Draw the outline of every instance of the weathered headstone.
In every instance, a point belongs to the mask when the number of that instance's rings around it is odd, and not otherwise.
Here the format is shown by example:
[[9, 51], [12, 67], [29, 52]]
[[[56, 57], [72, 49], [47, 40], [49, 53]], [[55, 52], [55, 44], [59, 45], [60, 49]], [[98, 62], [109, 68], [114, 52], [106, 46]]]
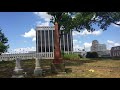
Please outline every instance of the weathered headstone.
[[17, 58], [16, 61], [16, 65], [14, 71], [14, 75], [11, 77], [16, 78], [23, 78], [24, 77], [23, 73], [23, 69], [21, 67], [20, 63], [21, 59], [19, 58]]
[[37, 76], [42, 76], [42, 69], [40, 65], [40, 62], [38, 58], [35, 58], [35, 66], [34, 75]]

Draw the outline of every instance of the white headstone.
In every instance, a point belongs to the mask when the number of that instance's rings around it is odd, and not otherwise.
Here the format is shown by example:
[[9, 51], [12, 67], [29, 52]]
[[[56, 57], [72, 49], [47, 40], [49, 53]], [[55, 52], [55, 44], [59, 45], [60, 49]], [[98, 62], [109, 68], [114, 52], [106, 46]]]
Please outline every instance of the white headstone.
[[17, 58], [16, 61], [16, 65], [14, 70], [16, 74], [22, 74], [23, 73], [23, 69], [21, 69], [21, 67], [20, 63], [21, 59], [19, 58]]
[[35, 58], [35, 62], [36, 60], [35, 64], [35, 68], [42, 68], [40, 66], [40, 62], [38, 58]]
[[42, 76], [42, 70], [40, 64], [40, 62], [38, 58], [35, 58], [35, 66], [34, 75], [37, 76]]
[[15, 69], [21, 69], [20, 60], [20, 58], [17, 58], [16, 60], [16, 64]]

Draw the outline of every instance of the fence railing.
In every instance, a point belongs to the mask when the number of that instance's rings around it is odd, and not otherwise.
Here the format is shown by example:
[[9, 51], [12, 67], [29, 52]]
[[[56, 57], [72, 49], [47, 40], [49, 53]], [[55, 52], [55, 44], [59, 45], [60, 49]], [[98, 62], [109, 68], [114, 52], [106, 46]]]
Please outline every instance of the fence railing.
[[0, 55], [0, 61], [8, 61], [15, 60], [17, 58], [21, 58], [23, 60], [30, 59], [34, 59], [32, 58], [37, 57], [39, 59], [54, 59], [54, 55], [53, 52], [47, 52], [45, 53], [26, 53], [12, 54], [4, 54]]
[[[4, 54], [0, 55], [0, 61], [11, 61], [16, 59], [17, 58], [21, 58], [23, 60], [30, 59], [34, 59], [32, 58], [37, 57], [39, 59], [54, 59], [54, 52], [44, 52], [40, 53], [26, 53], [12, 54]], [[68, 52], [64, 52], [68, 54], [70, 53]]]

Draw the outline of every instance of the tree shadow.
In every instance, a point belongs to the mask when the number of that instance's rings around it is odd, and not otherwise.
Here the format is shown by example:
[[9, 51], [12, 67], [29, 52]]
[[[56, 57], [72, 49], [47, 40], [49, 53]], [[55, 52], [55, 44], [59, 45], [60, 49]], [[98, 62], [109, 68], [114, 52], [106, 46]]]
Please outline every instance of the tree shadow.
[[88, 63], [97, 62], [99, 60], [64, 60], [65, 66], [79, 66], [85, 64], [83, 63]]

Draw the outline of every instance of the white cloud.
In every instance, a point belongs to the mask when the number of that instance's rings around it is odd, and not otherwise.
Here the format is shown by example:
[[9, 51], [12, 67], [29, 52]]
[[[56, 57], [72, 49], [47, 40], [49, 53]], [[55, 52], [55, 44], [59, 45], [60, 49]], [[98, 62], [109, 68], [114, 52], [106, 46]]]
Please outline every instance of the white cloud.
[[116, 46], [120, 46], [120, 43], [115, 42], [111, 40], [107, 40], [108, 46], [109, 51], [111, 48], [112, 47]]
[[36, 48], [34, 47], [28, 47], [24, 48], [19, 48], [13, 49], [9, 52], [12, 53], [28, 53], [30, 51], [36, 51]]
[[114, 43], [113, 41], [109, 40], [106, 41], [111, 44]]
[[76, 31], [73, 31], [72, 34], [73, 36], [80, 35], [80, 33]]
[[39, 21], [35, 23], [37, 23], [37, 26], [49, 26], [49, 22], [43, 22]]
[[34, 12], [34, 14], [38, 16], [43, 19], [45, 20], [43, 21], [49, 22], [51, 17], [53, 16], [47, 14], [47, 12]]
[[80, 44], [82, 42], [76, 39], [74, 39], [73, 42], [73, 44]]
[[89, 43], [85, 42], [84, 45], [87, 49], [88, 48], [92, 46], [92, 43]]
[[84, 30], [81, 32], [73, 31], [73, 36], [82, 35], [80, 36], [91, 35], [97, 35], [95, 36], [102, 34], [103, 31], [101, 30], [94, 31], [92, 32], [88, 32], [86, 28], [85, 30]]
[[74, 46], [73, 44], [73, 49], [74, 51], [78, 51], [83, 49], [83, 47], [79, 46], [81, 45], [76, 44]]
[[73, 49], [74, 51], [78, 51], [83, 49], [83, 47], [81, 47], [81, 41], [76, 39], [73, 39]]
[[102, 32], [102, 30], [98, 30], [100, 31], [95, 31], [90, 34], [96, 35], [100, 35]]
[[32, 41], [36, 41], [36, 37], [35, 36], [32, 40]]
[[120, 26], [113, 23], [111, 25], [115, 27], [120, 27]]
[[28, 41], [23, 41], [25, 43]]
[[[120, 26], [113, 23], [111, 25], [115, 27], [120, 27]], [[120, 21], [118, 21], [117, 24], [120, 24]]]
[[35, 37], [36, 35], [35, 30], [33, 28], [29, 31], [24, 33], [26, 34], [22, 35], [25, 37]]
[[[35, 22], [37, 23], [37, 26], [50, 26], [50, 20], [52, 16], [47, 14], [47, 12], [35, 12], [33, 13], [45, 21], [42, 22], [40, 21]], [[52, 23], [51, 25], [53, 25]]]
[[120, 46], [120, 43], [114, 43], [114, 46]]
[[86, 41], [84, 44], [80, 43], [82, 42], [76, 39], [74, 39], [73, 42], [73, 49], [74, 51], [78, 51], [84, 49], [84, 45], [85, 46], [85, 50], [88, 51], [90, 51], [90, 46], [91, 48], [92, 43], [87, 43]]
[[82, 31], [84, 32], [80, 32], [80, 35], [89, 35], [93, 33], [89, 32], [85, 29], [85, 30]]
[[92, 46], [92, 43], [87, 43], [86, 41], [83, 45], [85, 46], [85, 50], [88, 51], [90, 51], [90, 47]]
[[22, 35], [24, 37], [28, 38], [32, 38], [32, 41], [35, 41], [36, 39], [36, 32], [33, 28], [29, 31], [24, 33], [26, 34]]

